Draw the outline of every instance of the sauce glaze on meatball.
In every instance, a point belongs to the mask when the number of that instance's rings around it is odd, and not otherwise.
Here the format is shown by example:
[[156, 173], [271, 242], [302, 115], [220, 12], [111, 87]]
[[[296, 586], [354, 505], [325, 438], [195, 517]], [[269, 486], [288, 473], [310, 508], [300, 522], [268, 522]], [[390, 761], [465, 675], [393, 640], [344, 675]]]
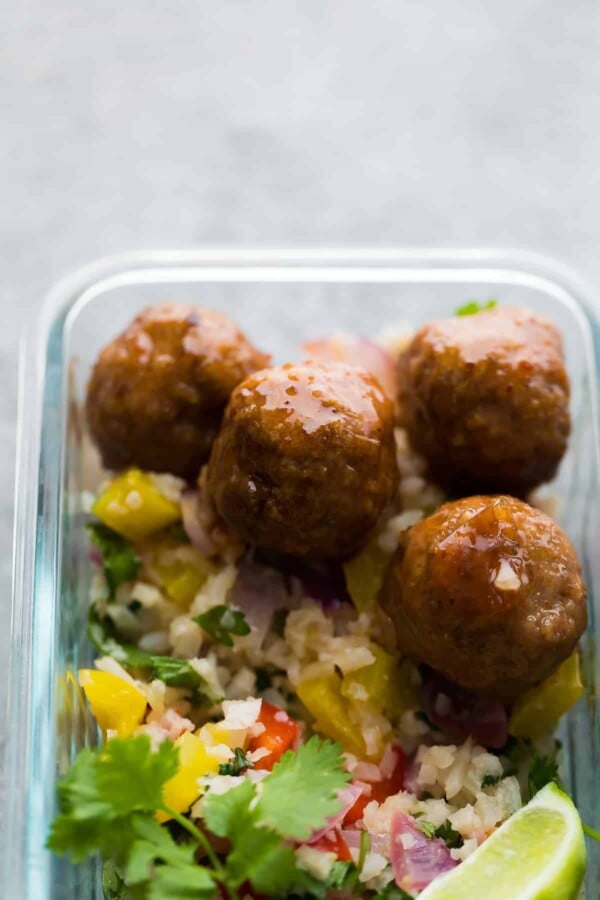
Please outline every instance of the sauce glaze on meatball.
[[221, 421], [223, 411], [233, 388], [249, 374], [267, 364], [269, 357], [259, 352], [227, 316], [218, 311], [200, 309], [186, 304], [168, 304], [147, 309], [135, 318], [126, 330], [102, 350], [94, 367], [88, 387], [86, 412], [91, 434], [99, 448], [105, 467], [116, 470], [134, 465], [147, 470], [171, 473], [189, 479], [197, 477], [201, 464], [206, 461]]
[[586, 593], [577, 556], [568, 538], [550, 517], [525, 503], [508, 496], [476, 496], [444, 504], [434, 514], [414, 525], [393, 557], [380, 594], [381, 604], [394, 623], [398, 648], [408, 656], [435, 669], [463, 688], [501, 702], [513, 702], [523, 691], [544, 679], [572, 652], [587, 623]]
[[561, 337], [554, 325], [535, 314], [518, 308], [500, 307], [474, 315], [449, 318], [429, 323], [418, 331], [399, 361], [400, 402], [403, 421], [412, 445], [426, 457], [433, 479], [457, 493], [503, 492], [524, 496], [531, 488], [552, 478], [565, 451], [570, 430], [569, 403], [569, 383], [564, 364]]
[[361, 369], [338, 363], [322, 364], [310, 363], [267, 369], [249, 377], [234, 390], [208, 465], [208, 486], [220, 515], [249, 543], [284, 554], [315, 559], [340, 559], [352, 555], [362, 544], [395, 491], [398, 477], [395, 458], [392, 404], [374, 377]]

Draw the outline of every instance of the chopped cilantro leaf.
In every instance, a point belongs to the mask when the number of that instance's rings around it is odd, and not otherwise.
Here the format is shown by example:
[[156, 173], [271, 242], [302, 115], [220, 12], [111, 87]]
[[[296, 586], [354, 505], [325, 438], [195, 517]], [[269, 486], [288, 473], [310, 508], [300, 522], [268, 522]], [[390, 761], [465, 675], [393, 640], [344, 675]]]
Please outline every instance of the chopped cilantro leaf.
[[449, 849], [454, 849], [462, 847], [464, 842], [463, 838], [460, 833], [453, 829], [448, 819], [439, 826], [435, 830], [435, 836], [443, 840]]
[[[439, 826], [435, 826], [430, 820], [423, 819], [417, 822], [417, 826], [428, 839], [438, 838], [443, 840], [450, 849], [463, 846], [463, 838], [458, 832], [453, 829], [448, 819]], [[418, 818], [419, 814], [413, 814], [413, 818]]]
[[108, 617], [100, 618], [96, 607], [92, 603], [88, 615], [87, 632], [88, 638], [95, 649], [104, 655], [110, 656], [123, 666], [136, 669], [150, 668], [150, 654], [131, 645], [121, 643], [118, 638], [116, 630], [112, 622]]
[[206, 612], [192, 618], [204, 631], [226, 646], [233, 647], [233, 642], [231, 635], [243, 636], [249, 634], [251, 630], [242, 612], [227, 605], [218, 605], [211, 608]]
[[88, 617], [88, 637], [93, 646], [101, 653], [111, 657], [129, 670], [140, 670], [152, 678], [158, 678], [173, 687], [188, 688], [194, 692], [193, 699], [197, 705], [211, 706], [220, 699], [214, 695], [205, 679], [195, 670], [188, 660], [175, 657], [154, 655], [129, 644], [119, 642], [115, 627], [109, 618], [100, 619], [96, 607], [92, 604]]
[[137, 575], [141, 562], [132, 544], [107, 526], [99, 522], [91, 522], [87, 527], [92, 543], [98, 548], [101, 553], [104, 573], [111, 597], [113, 599], [117, 589], [121, 583], [131, 580]]
[[533, 755], [530, 765], [528, 776], [528, 786], [531, 798], [548, 783], [553, 782], [560, 786], [561, 782], [558, 772], [558, 763], [552, 757]]
[[503, 776], [501, 775], [496, 775], [486, 774], [482, 780], [481, 785], [482, 789], [496, 785], [500, 781]]
[[483, 303], [476, 301], [470, 301], [455, 310], [455, 316], [467, 316], [476, 314], [483, 311], [492, 309], [497, 306], [498, 302], [496, 299], [490, 299]]
[[254, 763], [246, 757], [242, 748], [239, 747], [235, 749], [234, 757], [230, 762], [219, 765], [219, 775], [225, 775], [238, 776], [245, 770], [254, 768]]
[[417, 826], [428, 839], [432, 839], [435, 835], [436, 831], [436, 826], [428, 820], [423, 819], [417, 823]]
[[[150, 664], [153, 676], [163, 681], [168, 685], [173, 687], [188, 688], [197, 691], [205, 687], [206, 683], [202, 677], [187, 660], [176, 657], [151, 655]], [[214, 699], [208, 701], [209, 705]]]

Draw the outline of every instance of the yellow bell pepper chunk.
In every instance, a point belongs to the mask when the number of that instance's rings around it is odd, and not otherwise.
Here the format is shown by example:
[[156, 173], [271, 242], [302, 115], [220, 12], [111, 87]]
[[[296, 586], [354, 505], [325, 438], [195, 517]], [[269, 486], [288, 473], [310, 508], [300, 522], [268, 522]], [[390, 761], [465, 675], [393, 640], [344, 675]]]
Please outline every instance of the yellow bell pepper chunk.
[[581, 672], [579, 652], [575, 650], [551, 675], [540, 684], [526, 692], [515, 704], [509, 722], [509, 733], [516, 737], [538, 739], [552, 732], [563, 715], [577, 703], [584, 693], [584, 688]]
[[190, 605], [210, 574], [216, 570], [211, 562], [197, 553], [197, 563], [188, 562], [177, 560], [168, 564], [155, 563], [154, 567], [164, 590], [175, 603], [186, 610]]
[[419, 701], [417, 689], [408, 680], [409, 674], [405, 667], [403, 668], [396, 658], [374, 643], [368, 646], [376, 660], [370, 665], [347, 674], [342, 680], [341, 694], [349, 699], [363, 700], [372, 704], [379, 711], [383, 711], [388, 717], [398, 718], [407, 710], [417, 708]]
[[190, 565], [184, 565], [180, 567], [175, 567], [175, 571], [169, 574], [164, 580], [165, 588], [168, 595], [180, 606], [187, 608], [194, 599], [206, 580], [207, 574]]
[[384, 573], [390, 557], [378, 544], [377, 539], [372, 539], [358, 555], [344, 564], [344, 571], [347, 589], [354, 605], [359, 612], [367, 612], [373, 609], [383, 581]]
[[114, 674], [95, 670], [79, 670], [79, 681], [93, 714], [101, 729], [105, 732], [109, 730], [116, 731], [117, 735], [122, 738], [131, 736], [143, 720], [147, 703], [145, 695], [134, 685]]
[[161, 494], [149, 475], [136, 468], [131, 468], [113, 479], [95, 501], [92, 511], [102, 522], [129, 540], [139, 540], [176, 522], [182, 517], [179, 505]]
[[[198, 736], [189, 732], [185, 732], [174, 742], [174, 746], [179, 749], [179, 768], [176, 774], [166, 782], [163, 788], [163, 800], [165, 805], [177, 812], [185, 812], [203, 792], [198, 783], [198, 779], [206, 775], [218, 773], [219, 763], [218, 759], [210, 754], [206, 745]], [[164, 813], [157, 813], [158, 820], [162, 822], [167, 821], [170, 817]]]
[[340, 742], [345, 750], [361, 758], [366, 757], [366, 748], [359, 726], [352, 721], [350, 716], [351, 704], [341, 693], [341, 680], [337, 675], [333, 674], [312, 678], [300, 683], [297, 688], [298, 696], [304, 705], [315, 719], [315, 729], [329, 737]]

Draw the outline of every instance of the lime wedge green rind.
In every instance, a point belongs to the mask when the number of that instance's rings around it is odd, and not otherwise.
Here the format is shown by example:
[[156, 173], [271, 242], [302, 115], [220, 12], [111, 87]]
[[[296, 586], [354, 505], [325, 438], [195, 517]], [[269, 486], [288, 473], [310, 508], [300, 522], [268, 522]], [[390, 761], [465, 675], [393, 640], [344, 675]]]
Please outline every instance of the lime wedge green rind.
[[571, 799], [554, 784], [549, 784], [538, 793], [532, 801], [512, 816], [463, 863], [448, 874], [436, 880], [419, 896], [419, 900], [520, 900], [577, 900], [585, 872], [586, 858], [585, 840], [579, 815]]

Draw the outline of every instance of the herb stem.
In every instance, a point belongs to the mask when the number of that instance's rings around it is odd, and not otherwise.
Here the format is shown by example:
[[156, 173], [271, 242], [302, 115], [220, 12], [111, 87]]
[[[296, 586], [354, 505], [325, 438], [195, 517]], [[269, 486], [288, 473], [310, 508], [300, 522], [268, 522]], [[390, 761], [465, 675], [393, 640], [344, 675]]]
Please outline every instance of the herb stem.
[[584, 833], [594, 840], [600, 842], [600, 831], [599, 831], [584, 823], [582, 823]]
[[191, 835], [206, 853], [212, 865], [219, 877], [223, 877], [225, 873], [223, 868], [209, 841], [202, 831], [195, 826], [188, 818], [167, 806], [163, 806], [161, 810], [175, 821]]
[[366, 858], [371, 849], [371, 837], [369, 831], [363, 830], [360, 835], [359, 855], [357, 862], [357, 869], [359, 874], [362, 873]]

